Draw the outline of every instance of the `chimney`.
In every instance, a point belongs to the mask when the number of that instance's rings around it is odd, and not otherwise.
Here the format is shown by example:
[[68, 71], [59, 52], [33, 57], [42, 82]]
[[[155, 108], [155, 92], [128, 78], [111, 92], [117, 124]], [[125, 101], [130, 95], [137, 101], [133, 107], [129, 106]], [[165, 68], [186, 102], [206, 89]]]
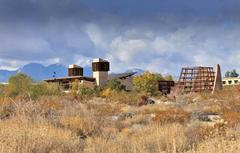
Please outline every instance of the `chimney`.
[[76, 65], [72, 64], [74, 65], [69, 65], [68, 70], [68, 76], [83, 76], [83, 68], [77, 65]]
[[217, 64], [216, 69], [215, 76], [214, 85], [212, 93], [214, 94], [215, 92], [223, 89], [222, 80], [221, 69], [219, 64]]
[[110, 69], [110, 63], [107, 61], [100, 58], [96, 58], [98, 59], [94, 59], [92, 63], [92, 66], [93, 76], [96, 80], [96, 84], [101, 87], [103, 87], [106, 83], [108, 79], [108, 72]]

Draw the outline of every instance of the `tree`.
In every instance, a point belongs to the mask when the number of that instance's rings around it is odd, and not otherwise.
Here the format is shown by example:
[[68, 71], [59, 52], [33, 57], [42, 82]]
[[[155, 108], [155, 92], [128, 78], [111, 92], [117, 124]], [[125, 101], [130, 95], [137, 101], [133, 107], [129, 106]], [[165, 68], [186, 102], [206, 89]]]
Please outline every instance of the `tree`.
[[173, 81], [173, 79], [172, 75], [168, 75], [163, 78], [167, 81]]
[[32, 81], [32, 79], [28, 76], [24, 74], [20, 73], [19, 73], [15, 76], [13, 76], [9, 78], [7, 88], [6, 94], [9, 96], [13, 96], [13, 97], [21, 94], [25, 94], [29, 93], [31, 87]]
[[225, 77], [239, 77], [239, 75], [234, 68], [232, 71], [228, 71], [225, 73]]
[[164, 78], [162, 76], [161, 74], [155, 74], [148, 71], [145, 72], [145, 73], [139, 76], [137, 76], [133, 78], [133, 82], [134, 88], [138, 91], [142, 91], [146, 93], [151, 93], [149, 94], [154, 95], [158, 90], [158, 81]]
[[235, 69], [231, 71], [230, 76], [233, 77], [238, 77], [239, 75], [236, 71]]
[[228, 70], [225, 74], [226, 79], [227, 78], [230, 77], [230, 72]]

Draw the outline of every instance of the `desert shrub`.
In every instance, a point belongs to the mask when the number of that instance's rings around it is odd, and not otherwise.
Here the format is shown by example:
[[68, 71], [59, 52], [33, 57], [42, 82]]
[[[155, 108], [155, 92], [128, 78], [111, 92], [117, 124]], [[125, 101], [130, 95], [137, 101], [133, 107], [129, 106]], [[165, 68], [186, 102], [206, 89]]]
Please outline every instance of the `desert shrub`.
[[3, 96], [4, 96], [4, 92], [5, 86], [1, 84], [0, 85], [0, 97]]
[[112, 80], [108, 80], [104, 88], [106, 89], [117, 90], [115, 91], [120, 91], [125, 89], [125, 86], [121, 84], [121, 82], [116, 79], [110, 79]]
[[91, 88], [87, 87], [86, 87], [83, 85], [81, 85], [79, 89], [79, 95], [84, 96], [84, 95], [89, 96], [91, 96], [95, 94], [95, 90]]
[[90, 98], [94, 96], [99, 96], [101, 90], [100, 89], [98, 86], [90, 87], [84, 86], [83, 84], [79, 84], [81, 83], [77, 80], [72, 83], [71, 94], [74, 96], [81, 96], [83, 98]]
[[34, 84], [31, 86], [30, 95], [33, 100], [35, 100], [40, 97], [43, 96], [54, 96], [58, 95], [59, 96], [63, 94], [63, 92], [62, 88], [59, 84], [55, 83], [49, 83], [43, 82], [45, 83]]
[[32, 79], [26, 75], [21, 73], [19, 73], [15, 76], [13, 76], [9, 78], [7, 88], [6, 86], [6, 91], [5, 91], [7, 96], [16, 97], [17, 95], [24, 94], [29, 94], [30, 88], [32, 83]]
[[105, 89], [104, 89], [101, 94], [101, 96], [105, 98], [109, 98], [117, 94], [117, 91], [113, 90], [109, 88]]
[[71, 94], [76, 95], [77, 95], [80, 87], [80, 81], [79, 80], [75, 80], [75, 81], [71, 83]]
[[125, 104], [132, 105], [136, 105], [134, 106], [138, 105], [142, 95], [142, 93], [134, 92], [122, 92], [116, 96], [114, 97], [117, 98], [112, 100], [118, 100], [118, 101], [123, 103]]
[[223, 117], [225, 121], [226, 121], [228, 126], [232, 127], [237, 126], [240, 122], [240, 112], [236, 112], [230, 111], [232, 112], [228, 111], [230, 112], [224, 112]]
[[63, 89], [62, 88], [58, 83], [43, 83], [43, 85], [42, 83], [43, 87], [46, 91], [45, 90], [45, 95], [57, 95], [62, 94]]
[[157, 112], [155, 117], [154, 120], [154, 121], [159, 123], [162, 124], [177, 122], [178, 123], [182, 123], [182, 124], [190, 120], [191, 115], [190, 113], [183, 110], [179, 108], [172, 108], [162, 111]]
[[47, 82], [39, 83], [35, 83], [27, 76], [23, 74], [18, 74], [14, 77], [12, 77], [9, 79], [9, 83], [4, 89], [4, 95], [8, 97], [15, 97], [13, 98], [20, 97], [25, 98], [27, 97], [33, 99], [31, 100], [35, 100], [42, 96], [50, 96], [57, 95], [59, 96], [63, 94], [62, 89], [62, 88], [59, 84], [55, 83], [45, 83]]
[[102, 91], [102, 96], [106, 98], [107, 98], [108, 101], [111, 102], [121, 103], [131, 105], [138, 105], [139, 102], [141, 98], [142, 94], [143, 93], [139, 93], [134, 91], [130, 92], [123, 91], [119, 91], [108, 89], [106, 89]]

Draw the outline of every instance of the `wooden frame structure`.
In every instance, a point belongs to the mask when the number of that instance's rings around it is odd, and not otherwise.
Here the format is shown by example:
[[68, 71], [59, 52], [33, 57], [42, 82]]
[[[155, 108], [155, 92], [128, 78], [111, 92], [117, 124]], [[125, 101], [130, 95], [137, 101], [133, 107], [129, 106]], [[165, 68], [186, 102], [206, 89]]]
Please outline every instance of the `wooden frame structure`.
[[197, 92], [208, 91], [212, 91], [214, 86], [215, 74], [213, 67], [194, 67], [190, 68], [182, 68], [181, 74], [180, 76], [178, 85], [180, 89], [181, 90], [185, 92]]

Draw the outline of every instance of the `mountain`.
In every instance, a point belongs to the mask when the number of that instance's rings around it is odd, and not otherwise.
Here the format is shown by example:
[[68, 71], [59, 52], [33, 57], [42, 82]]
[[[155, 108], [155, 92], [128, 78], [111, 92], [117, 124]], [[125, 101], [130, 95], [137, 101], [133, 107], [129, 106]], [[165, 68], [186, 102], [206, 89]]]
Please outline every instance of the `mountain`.
[[44, 66], [40, 64], [35, 63], [31, 63], [29, 64], [28, 64], [18, 70], [19, 73], [23, 73], [29, 76], [34, 80], [36, 81], [40, 81], [44, 79], [51, 78], [53, 77], [55, 71], [56, 74], [54, 75], [57, 77], [63, 77], [67, 75], [67, 68], [65, 66], [58, 64], [53, 64], [48, 66]]
[[26, 65], [21, 68], [20, 68], [15, 71], [4, 70], [0, 70], [0, 82], [7, 82], [9, 77], [16, 75], [18, 73], [23, 73], [29, 76], [35, 81], [40, 81], [47, 78], [52, 78], [55, 71], [56, 73], [56, 77], [62, 77], [67, 75], [67, 69], [65, 66], [58, 64], [53, 64], [48, 66], [44, 66], [40, 64], [36, 63], [31, 63]]
[[137, 76], [143, 74], [145, 71], [141, 69], [135, 68], [131, 69], [130, 69], [126, 71], [126, 73], [131, 72], [137, 72], [136, 75]]
[[[34, 63], [30, 63], [14, 71], [4, 70], [0, 70], [0, 82], [7, 82], [9, 77], [16, 75], [18, 73], [23, 73], [29, 76], [35, 81], [41, 81], [45, 79], [52, 78], [54, 74], [55, 71], [55, 77], [63, 77], [67, 76], [67, 67], [63, 65], [59, 64], [54, 64], [47, 66], [41, 65], [43, 64]], [[84, 66], [84, 75], [87, 76], [92, 76], [92, 70], [90, 66], [86, 66], [85, 68]]]
[[[23, 73], [29, 76], [35, 81], [41, 81], [45, 79], [52, 78], [53, 78], [54, 72], [56, 77], [63, 77], [67, 76], [67, 67], [63, 65], [59, 64], [54, 64], [47, 66], [41, 65], [43, 64], [34, 63], [30, 63], [14, 71], [4, 70], [0, 70], [0, 82], [7, 82], [9, 78], [10, 77], [15, 75], [18, 73]], [[91, 77], [92, 75], [92, 68], [89, 66], [85, 66], [84, 69], [84, 76], [88, 76]], [[145, 70], [137, 69], [131, 69], [126, 71], [127, 72], [137, 72], [136, 76], [137, 75], [139, 75], [143, 73], [144, 71]]]
[[4, 70], [0, 70], [0, 82], [7, 82], [8, 78], [12, 76], [16, 75], [17, 71], [12, 71]]

